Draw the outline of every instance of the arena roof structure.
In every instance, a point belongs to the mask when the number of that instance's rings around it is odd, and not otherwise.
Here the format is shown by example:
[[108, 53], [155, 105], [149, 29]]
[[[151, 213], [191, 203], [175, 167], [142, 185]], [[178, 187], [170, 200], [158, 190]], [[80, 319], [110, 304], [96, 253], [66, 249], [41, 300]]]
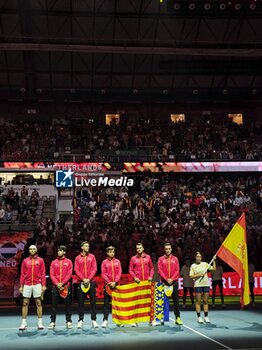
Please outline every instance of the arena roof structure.
[[262, 1], [258, 0], [205, 1], [199, 0], [186, 1], [176, 0], [83, 0], [1, 0], [0, 5], [0, 89], [1, 101], [37, 101], [116, 102], [120, 101], [141, 102], [151, 102], [230, 101], [257, 101], [261, 100], [262, 80], [262, 38], [261, 34], [262, 12]]

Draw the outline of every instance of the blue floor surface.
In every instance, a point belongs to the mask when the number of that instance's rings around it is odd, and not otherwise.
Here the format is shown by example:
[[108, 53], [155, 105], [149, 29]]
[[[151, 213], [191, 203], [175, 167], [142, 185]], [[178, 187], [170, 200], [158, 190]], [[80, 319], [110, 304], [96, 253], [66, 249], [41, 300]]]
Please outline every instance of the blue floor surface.
[[[204, 350], [215, 350], [226, 349], [230, 350], [243, 349], [262, 350], [262, 313], [258, 310], [211, 310], [209, 314], [211, 323], [201, 325], [196, 322], [196, 316], [194, 311], [183, 311], [181, 315], [184, 325], [179, 327], [171, 320], [168, 322], [163, 326], [151, 327], [146, 324], [141, 324], [137, 327], [133, 328], [129, 326], [122, 328], [116, 327], [111, 320], [107, 329], [91, 329], [90, 315], [86, 315], [85, 322], [83, 330], [78, 330], [76, 326], [78, 318], [77, 315], [73, 315], [73, 330], [67, 330], [65, 326], [65, 320], [63, 315], [58, 315], [55, 330], [46, 330], [50, 320], [46, 314], [43, 318], [46, 329], [41, 331], [36, 328], [37, 317], [31, 314], [28, 318], [28, 329], [24, 331], [19, 331], [18, 328], [21, 320], [21, 316], [0, 316], [0, 349], [5, 350], [27, 350], [34, 349], [41, 350], [66, 349], [76, 350], [80, 349], [133, 350], [152, 350], [156, 349], [161, 350], [195, 350], [199, 349]], [[98, 323], [102, 325], [102, 315], [98, 314]], [[174, 315], [170, 313], [171, 319], [173, 319]]]

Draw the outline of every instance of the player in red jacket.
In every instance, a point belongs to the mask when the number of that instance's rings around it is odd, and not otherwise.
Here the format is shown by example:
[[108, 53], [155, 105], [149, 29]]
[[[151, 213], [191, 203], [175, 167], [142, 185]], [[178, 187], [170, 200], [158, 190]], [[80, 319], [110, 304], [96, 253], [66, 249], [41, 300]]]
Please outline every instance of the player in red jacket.
[[[102, 328], [106, 328], [108, 325], [108, 319], [110, 308], [110, 303], [111, 295], [110, 290], [114, 290], [118, 283], [119, 283], [122, 273], [122, 269], [120, 260], [116, 259], [115, 256], [115, 249], [112, 245], [106, 248], [106, 250], [107, 258], [102, 262], [101, 271], [101, 276], [103, 279], [105, 283], [104, 292], [104, 316], [103, 321]], [[106, 286], [110, 289], [107, 293]]]
[[79, 329], [83, 328], [84, 312], [84, 298], [88, 292], [90, 298], [91, 312], [92, 327], [97, 328], [99, 327], [96, 321], [96, 292], [95, 283], [93, 280], [97, 271], [97, 264], [95, 256], [89, 252], [89, 242], [83, 241], [81, 245], [82, 252], [76, 257], [74, 267], [75, 272], [78, 278], [78, 288], [79, 310], [79, 320], [77, 326]]
[[19, 291], [23, 296], [22, 317], [22, 322], [19, 330], [25, 330], [27, 327], [27, 323], [28, 307], [30, 299], [33, 295], [37, 309], [38, 323], [38, 329], [44, 329], [42, 318], [42, 308], [41, 297], [42, 293], [46, 290], [46, 274], [44, 260], [37, 255], [37, 248], [34, 244], [29, 247], [29, 257], [23, 260], [21, 268], [20, 282], [20, 286]]
[[51, 321], [47, 329], [54, 329], [55, 327], [57, 308], [58, 301], [62, 299], [65, 303], [66, 323], [66, 327], [71, 330], [72, 326], [71, 313], [71, 295], [70, 280], [72, 276], [73, 269], [73, 265], [71, 260], [66, 257], [66, 246], [60, 245], [57, 251], [57, 259], [53, 260], [50, 267], [50, 277], [53, 285], [52, 292], [52, 308]]
[[158, 259], [158, 270], [160, 277], [161, 281], [165, 283], [168, 286], [173, 286], [173, 290], [171, 295], [173, 300], [174, 309], [174, 313], [176, 318], [176, 324], [183, 325], [183, 323], [180, 317], [179, 305], [178, 288], [178, 280], [180, 273], [179, 261], [176, 256], [172, 255], [172, 247], [170, 243], [165, 243], [164, 248], [165, 254]]
[[147, 254], [144, 253], [144, 247], [142, 243], [138, 243], [137, 242], [136, 247], [137, 254], [131, 258], [129, 266], [129, 274], [133, 277], [135, 282], [138, 283], [141, 281], [152, 281], [154, 273], [154, 269], [151, 257]]
[[[154, 269], [152, 261], [150, 255], [144, 253], [144, 245], [141, 243], [137, 243], [136, 246], [136, 250], [137, 254], [131, 258], [129, 266], [129, 273], [133, 278], [136, 283], [140, 283], [140, 281], [152, 281], [154, 274]], [[137, 325], [138, 324], [134, 323], [133, 322], [132, 327], [136, 327]]]

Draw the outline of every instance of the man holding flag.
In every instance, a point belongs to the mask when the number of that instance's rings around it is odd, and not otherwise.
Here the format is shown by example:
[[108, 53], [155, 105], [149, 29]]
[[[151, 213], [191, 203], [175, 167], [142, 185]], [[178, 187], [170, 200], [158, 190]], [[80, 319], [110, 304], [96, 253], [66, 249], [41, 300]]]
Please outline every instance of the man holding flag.
[[129, 268], [129, 273], [133, 278], [136, 283], [140, 283], [140, 281], [152, 281], [154, 273], [154, 269], [152, 261], [150, 255], [144, 253], [144, 247], [142, 243], [137, 243], [136, 246], [136, 250], [137, 254], [131, 258]]
[[[154, 273], [154, 269], [152, 261], [150, 255], [144, 253], [144, 245], [141, 243], [137, 243], [136, 246], [136, 250], [137, 254], [132, 257], [130, 261], [129, 268], [129, 274], [133, 277], [134, 281], [138, 284], [143, 281], [146, 281], [151, 282], [153, 278]], [[133, 323], [132, 326], [135, 327], [137, 326], [137, 323]]]
[[144, 248], [142, 243], [136, 244], [137, 255], [133, 256], [130, 262], [130, 274], [134, 279], [134, 283], [118, 286], [112, 290], [112, 318], [117, 326], [130, 325], [134, 328], [140, 322], [148, 322], [150, 326], [155, 326], [169, 320], [169, 302], [164, 293], [164, 284], [161, 282], [152, 282], [154, 271], [153, 264], [150, 256], [144, 253]]

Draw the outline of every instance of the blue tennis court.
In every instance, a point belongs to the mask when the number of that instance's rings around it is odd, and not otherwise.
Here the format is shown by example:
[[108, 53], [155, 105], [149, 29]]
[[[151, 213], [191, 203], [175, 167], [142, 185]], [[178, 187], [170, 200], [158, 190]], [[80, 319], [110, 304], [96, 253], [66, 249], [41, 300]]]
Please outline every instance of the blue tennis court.
[[[176, 325], [173, 320], [173, 314], [170, 313], [171, 320], [163, 326], [151, 327], [146, 324], [141, 324], [137, 327], [129, 327], [121, 328], [117, 327], [110, 321], [108, 329], [91, 329], [90, 314], [86, 315], [83, 331], [76, 328], [78, 317], [75, 313], [72, 318], [74, 327], [71, 331], [66, 329], [64, 315], [58, 314], [55, 330], [48, 330], [47, 327], [49, 323], [49, 315], [44, 316], [45, 329], [41, 331], [36, 329], [36, 316], [33, 314], [28, 317], [28, 329], [25, 331], [19, 331], [20, 315], [13, 316], [2, 316], [0, 319], [0, 326], [1, 348], [6, 350], [21, 349], [76, 349], [106, 349], [110, 350], [121, 349], [135, 350], [144, 349], [181, 349], [185, 350], [190, 349], [212, 350], [229, 349], [227, 350], [246, 349], [262, 349], [262, 313], [260, 309], [251, 310], [211, 310], [209, 315], [212, 323], [200, 325], [196, 321], [195, 311], [182, 311], [181, 316], [185, 325], [180, 327]], [[98, 314], [98, 323], [102, 325], [102, 314]]]

